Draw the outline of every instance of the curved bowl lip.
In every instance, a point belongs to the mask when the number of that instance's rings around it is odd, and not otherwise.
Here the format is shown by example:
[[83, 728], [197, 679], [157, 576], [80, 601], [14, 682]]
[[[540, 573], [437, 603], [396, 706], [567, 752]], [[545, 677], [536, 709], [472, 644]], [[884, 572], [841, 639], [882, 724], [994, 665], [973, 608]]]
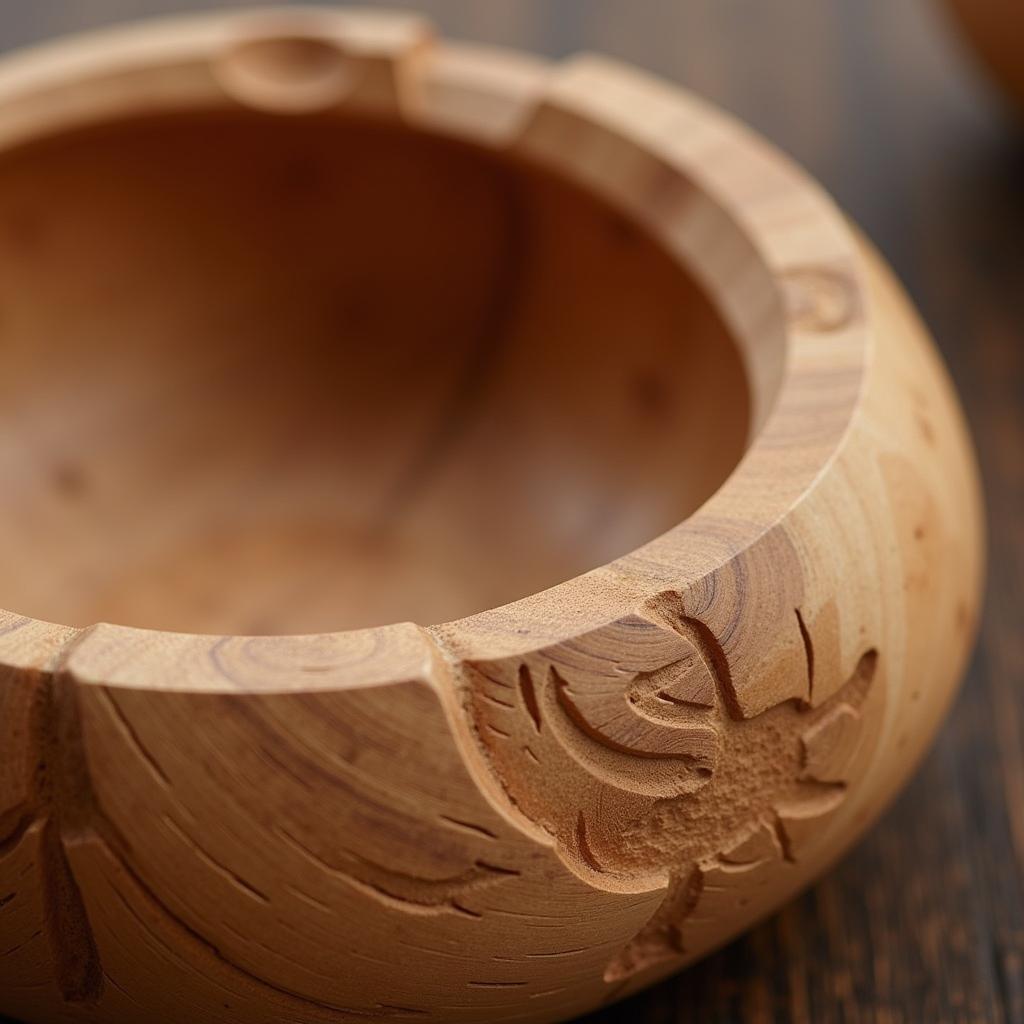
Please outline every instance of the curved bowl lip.
[[[790, 514], [838, 455], [859, 407], [873, 340], [864, 273], [856, 238], [833, 202], [807, 174], [747, 127], [678, 87], [603, 58], [577, 57], [559, 66], [515, 51], [458, 43], [429, 44], [429, 30], [418, 17], [363, 10], [290, 7], [225, 11], [158, 19], [76, 35], [15, 53], [0, 60], [0, 151], [65, 129], [141, 112], [235, 102], [209, 66], [226, 48], [274, 26], [276, 31], [334, 39], [344, 53], [367, 63], [414, 64], [420, 75], [444, 77], [457, 64], [459, 76], [488, 84], [498, 62], [507, 62], [506, 104], [534, 124], [553, 111], [616, 133], [700, 195], [702, 212], [716, 214], [715, 226], [733, 233], [753, 255], [744, 277], [725, 263], [709, 286], [715, 306], [735, 300], [733, 330], [746, 337], [749, 372], [761, 378], [762, 408], [753, 410], [758, 428], [739, 463], [715, 493], [686, 520], [620, 558], [543, 591], [451, 622], [422, 627], [401, 623], [319, 634], [228, 637], [100, 623], [112, 642], [122, 639], [133, 650], [150, 643], [178, 662], [176, 651], [231, 642], [258, 644], [260, 657], [288, 664], [297, 640], [314, 639], [357, 650], [352, 678], [330, 678], [334, 688], [382, 681], [406, 665], [410, 631], [425, 632], [452, 658], [519, 654], [604, 624], [670, 588], [683, 591], [719, 571]], [[16, 633], [51, 634], [58, 649], [57, 665], [92, 625], [79, 630], [0, 610], [0, 662], [17, 663], [21, 656]], [[688, 229], [683, 216], [653, 205], [633, 211], [674, 247], [674, 255], [700, 278], [703, 267], [694, 260], [709, 237]], [[168, 685], [148, 657], [137, 666], [125, 665], [103, 683], [165, 689]], [[199, 677], [170, 683], [176, 689], [244, 691], [246, 682]], [[398, 116], [422, 121], [429, 130], [451, 131], [451, 117], [399, 105]], [[757, 293], [753, 314], [743, 310], [744, 294]], [[530, 136], [520, 116], [510, 138]], [[640, 102], [655, 113], [633, 124]], [[771, 346], [781, 346], [782, 359], [773, 371]], [[133, 78], [149, 88], [124, 88]]]

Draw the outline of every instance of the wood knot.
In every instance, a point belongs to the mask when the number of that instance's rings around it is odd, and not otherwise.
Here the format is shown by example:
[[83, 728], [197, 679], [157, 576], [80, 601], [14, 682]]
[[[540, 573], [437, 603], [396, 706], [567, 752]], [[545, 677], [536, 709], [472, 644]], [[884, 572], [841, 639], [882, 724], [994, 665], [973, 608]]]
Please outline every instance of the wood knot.
[[852, 318], [856, 307], [855, 293], [849, 278], [843, 273], [825, 267], [804, 267], [790, 270], [784, 273], [781, 279], [789, 323], [797, 330], [815, 333], [829, 333], [846, 326]]

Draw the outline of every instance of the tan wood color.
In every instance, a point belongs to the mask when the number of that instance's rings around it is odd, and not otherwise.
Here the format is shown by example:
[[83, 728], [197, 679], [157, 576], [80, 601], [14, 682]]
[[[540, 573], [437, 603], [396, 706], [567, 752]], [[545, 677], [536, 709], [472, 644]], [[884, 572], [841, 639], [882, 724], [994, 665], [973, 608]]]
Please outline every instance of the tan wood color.
[[907, 777], [946, 710], [976, 627], [981, 569], [981, 508], [972, 455], [953, 391], [928, 338], [889, 272], [812, 182], [760, 139], [680, 90], [596, 57], [553, 65], [471, 46], [438, 44], [414, 17], [292, 9], [188, 19], [100, 35], [8, 59], [0, 72], [0, 278], [3, 496], [0, 662], [0, 1011], [28, 1021], [550, 1021], [580, 1013], [649, 983], [717, 946], [804, 887], [862, 831]]

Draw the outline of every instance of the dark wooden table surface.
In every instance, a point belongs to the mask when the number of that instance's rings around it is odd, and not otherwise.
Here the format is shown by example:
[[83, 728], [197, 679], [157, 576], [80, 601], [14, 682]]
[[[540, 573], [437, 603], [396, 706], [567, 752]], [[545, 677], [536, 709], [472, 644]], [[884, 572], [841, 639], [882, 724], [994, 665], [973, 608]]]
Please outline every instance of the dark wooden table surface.
[[[587, 1020], [587, 1024], [714, 1022], [1024, 1022], [1024, 344], [1024, 121], [1016, 125], [965, 55], [938, 0], [407, 0], [401, 6], [427, 12], [446, 33], [562, 56], [581, 49], [602, 51], [665, 75], [738, 114], [799, 160], [830, 190], [894, 265], [937, 337], [963, 397], [979, 451], [988, 497], [991, 558], [986, 610], [970, 674], [938, 742], [905, 792], [874, 829], [827, 878], [778, 915], [679, 977]], [[162, 11], [216, 6], [194, 0], [9, 0], [0, 6], [0, 45], [5, 49], [56, 34]]]

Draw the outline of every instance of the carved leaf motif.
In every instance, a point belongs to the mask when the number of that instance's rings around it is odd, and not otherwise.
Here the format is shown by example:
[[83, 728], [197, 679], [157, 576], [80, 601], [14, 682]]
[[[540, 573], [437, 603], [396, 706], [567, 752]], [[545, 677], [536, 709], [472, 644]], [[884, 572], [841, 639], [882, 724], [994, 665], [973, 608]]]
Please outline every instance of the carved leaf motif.
[[841, 703], [804, 732], [801, 738], [803, 753], [804, 777], [826, 783], [844, 781], [846, 768], [855, 754], [861, 735], [861, 717], [859, 711], [848, 704]]
[[[704, 625], [679, 615], [669, 625], [632, 615], [566, 643], [537, 651], [518, 662], [469, 665], [469, 701], [485, 755], [515, 809], [553, 836], [563, 861], [594, 885], [618, 887], [668, 875], [668, 888], [658, 912], [607, 968], [606, 980], [620, 980], [684, 951], [689, 927], [717, 930], [771, 890], [778, 872], [801, 855], [843, 803], [850, 769], [864, 747], [862, 706], [869, 696], [878, 656], [869, 649], [845, 684], [821, 680], [829, 698], [817, 708], [800, 699], [786, 699], [748, 718], [738, 715], [726, 655]], [[806, 629], [808, 675], [815, 654]], [[809, 693], [809, 679], [795, 689]]]
[[[684, 759], [704, 768], [709, 772], [713, 769], [717, 752], [717, 731], [708, 725], [687, 723], [685, 719], [676, 724], [671, 720], [676, 709], [671, 701], [660, 717], [645, 716], [642, 712], [644, 698], [637, 690], [636, 683], [641, 677], [634, 677], [633, 686], [625, 688], [621, 679], [604, 677], [580, 680], [574, 685], [560, 674], [556, 668], [551, 670], [559, 705], [578, 728], [592, 739], [612, 749], [641, 758], [666, 757]], [[684, 663], [681, 659], [651, 674], [659, 677], [674, 670], [681, 675], [680, 684], [684, 691], [688, 689]], [[659, 689], [659, 693], [673, 683], [669, 677]]]

